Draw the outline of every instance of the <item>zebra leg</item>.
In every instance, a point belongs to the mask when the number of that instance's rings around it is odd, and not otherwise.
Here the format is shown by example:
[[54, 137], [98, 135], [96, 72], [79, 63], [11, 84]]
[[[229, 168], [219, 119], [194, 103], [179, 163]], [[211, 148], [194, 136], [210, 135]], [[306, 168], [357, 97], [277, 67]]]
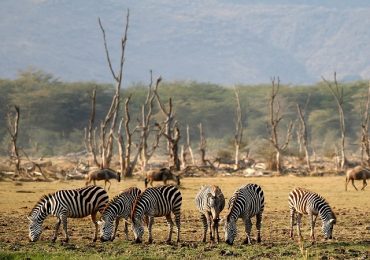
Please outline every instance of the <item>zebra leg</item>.
[[221, 242], [220, 241], [220, 238], [218, 229], [219, 225], [219, 219], [215, 219], [217, 220], [213, 220], [213, 231], [215, 239], [217, 239], [217, 243]]
[[358, 190], [354, 183], [354, 179], [352, 179], [351, 182], [352, 182], [352, 186], [356, 189], [356, 192]]
[[152, 227], [154, 223], [154, 217], [150, 216], [149, 215], [148, 222], [148, 234], [149, 238], [148, 239], [148, 243], [152, 243], [153, 242], [152, 235]]
[[92, 221], [95, 226], [95, 230], [94, 235], [93, 242], [96, 242], [97, 239], [98, 229], [99, 228], [96, 217], [97, 212], [93, 212], [91, 215], [91, 217]]
[[66, 215], [62, 215], [61, 218], [62, 222], [65, 235], [65, 237], [64, 242], [68, 242], [69, 240], [69, 238], [67, 230], [67, 217]]
[[204, 230], [202, 242], [206, 242], [206, 236], [208, 228], [207, 220], [205, 215], [203, 214], [201, 214], [201, 218], [203, 225]]
[[128, 224], [126, 220], [125, 223], [125, 228], [124, 233], [125, 231], [126, 240], [129, 240], [128, 231]]
[[171, 217], [171, 213], [170, 213], [166, 215], [166, 219], [169, 226], [169, 234], [166, 242], [169, 243], [170, 243], [172, 239], [172, 235], [173, 229], [174, 224]]
[[60, 226], [61, 222], [61, 218], [59, 217], [58, 216], [58, 220], [55, 226], [55, 230], [52, 240], [52, 242], [55, 242], [57, 238], [57, 236]]
[[292, 208], [290, 210], [290, 238], [292, 239], [294, 238], [293, 231], [293, 227], [295, 223], [294, 224], [295, 214], [295, 210], [296, 209]]
[[299, 239], [302, 240], [301, 230], [300, 229], [301, 225], [301, 221], [302, 215], [301, 213], [297, 213], [297, 232], [299, 236]]
[[366, 179], [363, 179], [363, 186], [361, 190], [364, 190], [367, 185], [367, 183]]
[[112, 241], [114, 240], [118, 229], [119, 222], [120, 220], [118, 216], [115, 221], [115, 228], [113, 234], [111, 238], [111, 242]]
[[180, 230], [181, 224], [180, 220], [181, 216], [180, 213], [180, 209], [178, 212], [174, 212], [175, 217], [175, 221], [177, 230], [177, 243], [180, 242]]
[[251, 244], [251, 240], [250, 236], [252, 227], [252, 223], [250, 218], [249, 217], [245, 217], [244, 221], [245, 225], [246, 238], [243, 243], [244, 244]]
[[311, 234], [310, 236], [313, 243], [315, 240], [314, 230], [315, 224], [317, 218], [317, 214], [315, 217], [311, 212], [310, 216], [311, 224]]
[[206, 213], [207, 226], [209, 230], [210, 234], [210, 241], [214, 241], [213, 232], [213, 224], [212, 215], [208, 213]]
[[261, 226], [262, 220], [262, 213], [258, 213], [256, 216], [256, 221], [257, 237], [257, 243], [260, 243], [261, 241], [261, 228], [262, 224]]

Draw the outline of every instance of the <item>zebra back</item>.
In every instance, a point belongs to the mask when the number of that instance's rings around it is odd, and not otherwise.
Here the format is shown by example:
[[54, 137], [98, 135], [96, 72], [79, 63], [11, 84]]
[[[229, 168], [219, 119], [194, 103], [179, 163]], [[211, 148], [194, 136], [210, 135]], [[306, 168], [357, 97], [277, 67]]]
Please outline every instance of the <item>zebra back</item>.
[[110, 216], [111, 218], [115, 218], [119, 216], [123, 216], [126, 220], [130, 216], [133, 205], [135, 202], [137, 198], [141, 193], [141, 190], [136, 187], [132, 187], [123, 191], [108, 202], [102, 213], [102, 217], [105, 218], [106, 216]]
[[102, 212], [108, 202], [108, 196], [106, 192], [103, 188], [95, 186], [90, 186], [71, 190], [60, 190], [53, 193], [42, 196], [40, 200], [36, 204], [29, 215], [32, 220], [36, 218], [41, 221], [45, 219], [47, 215], [51, 214], [58, 216], [62, 212], [68, 215], [67, 217], [77, 218], [81, 218], [89, 215], [93, 212], [99, 211]]
[[230, 218], [234, 218], [235, 220], [244, 214], [246, 214], [250, 217], [263, 212], [264, 208], [264, 194], [262, 189], [259, 185], [255, 184], [248, 184], [243, 186], [236, 190], [230, 199], [228, 206], [229, 212], [227, 216], [227, 221], [230, 221]]
[[165, 185], [161, 186], [147, 188], [144, 192], [140, 194], [135, 202], [131, 213], [131, 217], [134, 225], [136, 221], [141, 221], [145, 213], [155, 217], [164, 216], [172, 212], [176, 213], [175, 214], [180, 212], [182, 201], [182, 197], [181, 193], [178, 188], [172, 185]]
[[336, 220], [336, 217], [334, 213], [328, 203], [320, 194], [316, 193], [304, 188], [298, 187], [294, 189], [289, 193], [289, 205], [290, 209], [294, 209], [298, 212], [303, 214], [307, 214], [310, 212], [317, 212], [321, 219], [325, 221], [332, 219]]

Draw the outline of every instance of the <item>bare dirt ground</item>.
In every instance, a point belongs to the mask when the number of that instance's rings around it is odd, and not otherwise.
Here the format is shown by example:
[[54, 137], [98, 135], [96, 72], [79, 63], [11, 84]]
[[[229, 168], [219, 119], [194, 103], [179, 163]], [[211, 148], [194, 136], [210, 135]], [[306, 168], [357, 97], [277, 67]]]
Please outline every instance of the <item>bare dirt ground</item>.
[[[93, 235], [93, 226], [89, 218], [68, 220], [68, 228], [70, 235], [70, 241], [67, 245], [60, 242], [64, 235], [60, 233], [56, 243], [50, 243], [56, 219], [50, 216], [44, 223], [44, 229], [40, 241], [33, 243], [28, 242], [28, 221], [26, 217], [40, 197], [44, 194], [53, 192], [60, 189], [70, 189], [84, 186], [84, 181], [26, 182], [0, 181], [0, 258], [38, 258], [42, 259], [47, 258], [72, 258], [76, 259], [85, 258], [95, 259], [108, 258], [186, 258], [191, 259], [232, 257], [258, 259], [305, 258], [306, 256], [321, 259], [370, 259], [370, 186], [367, 190], [356, 192], [350, 185], [348, 193], [344, 191], [344, 177], [285, 177], [255, 177], [251, 178], [241, 177], [185, 178], [181, 181], [181, 190], [183, 198], [181, 242], [168, 245], [164, 243], [167, 235], [167, 226], [163, 218], [156, 219], [153, 231], [154, 243], [150, 245], [146, 243], [138, 245], [124, 239], [123, 224], [119, 228], [119, 235], [113, 243], [90, 242]], [[229, 246], [224, 243], [216, 244], [200, 242], [203, 230], [194, 203], [195, 196], [202, 184], [214, 184], [219, 185], [228, 200], [236, 188], [248, 183], [257, 183], [264, 189], [266, 202], [262, 230], [262, 243], [248, 246], [241, 244], [245, 236], [242, 220], [238, 221], [238, 236], [234, 246]], [[289, 223], [288, 194], [291, 189], [298, 186], [303, 187], [319, 193], [326, 198], [337, 215], [337, 224], [334, 229], [334, 239], [330, 241], [324, 241], [321, 231], [321, 222], [318, 218], [316, 229], [317, 242], [312, 245], [309, 241], [309, 226], [307, 216], [303, 220], [303, 235], [306, 240], [300, 246], [297, 240], [293, 241], [289, 239]], [[111, 198], [123, 189], [134, 186], [144, 189], [144, 183], [135, 178], [118, 182], [113, 181], [109, 194]], [[226, 209], [221, 213], [222, 218], [228, 213]], [[361, 188], [362, 183], [356, 182], [357, 186]], [[223, 227], [220, 231], [223, 240]], [[134, 234], [130, 231], [131, 240]], [[147, 238], [147, 230], [143, 238]], [[104, 185], [102, 180], [98, 185]], [[254, 227], [251, 232], [256, 232]]]

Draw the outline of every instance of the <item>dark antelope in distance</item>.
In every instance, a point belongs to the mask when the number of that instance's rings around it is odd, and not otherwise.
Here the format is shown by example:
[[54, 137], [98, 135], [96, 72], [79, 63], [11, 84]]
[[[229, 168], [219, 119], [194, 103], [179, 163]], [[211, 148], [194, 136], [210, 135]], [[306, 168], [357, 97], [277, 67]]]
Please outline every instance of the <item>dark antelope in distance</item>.
[[89, 172], [85, 177], [86, 179], [86, 185], [87, 187], [92, 180], [95, 186], [96, 185], [96, 181], [100, 180], [104, 180], [105, 182], [104, 189], [106, 186], [107, 181], [109, 184], [108, 191], [110, 188], [111, 184], [110, 179], [114, 179], [118, 180], [119, 183], [120, 181], [120, 174], [112, 169], [107, 168], [105, 169], [100, 169]]
[[165, 185], [167, 184], [167, 180], [174, 180], [179, 187], [180, 183], [180, 177], [172, 173], [170, 169], [166, 168], [161, 168], [158, 172], [158, 170], [147, 171], [146, 176], [144, 182], [145, 184], [145, 188], [147, 188], [149, 182], [152, 187], [153, 185], [153, 181], [163, 181]]
[[364, 190], [367, 185], [367, 183], [366, 179], [370, 179], [370, 170], [365, 168], [361, 166], [357, 166], [355, 168], [349, 169], [348, 169], [346, 173], [346, 178], [345, 189], [347, 192], [347, 189], [349, 181], [351, 181], [353, 186], [356, 190], [358, 190], [356, 186], [354, 184], [354, 180], [363, 180], [363, 186], [361, 190]]

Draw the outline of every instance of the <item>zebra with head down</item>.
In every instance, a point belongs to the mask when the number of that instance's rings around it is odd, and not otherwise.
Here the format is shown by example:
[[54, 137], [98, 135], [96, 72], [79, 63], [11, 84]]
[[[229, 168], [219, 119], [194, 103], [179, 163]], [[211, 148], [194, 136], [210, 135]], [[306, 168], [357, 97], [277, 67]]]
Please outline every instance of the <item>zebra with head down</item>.
[[233, 196], [229, 199], [229, 211], [226, 220], [224, 228], [225, 232], [225, 240], [227, 244], [232, 245], [234, 241], [237, 234], [237, 227], [236, 223], [238, 218], [242, 218], [245, 225], [246, 237], [244, 241], [245, 244], [251, 244], [251, 237], [250, 237], [252, 225], [251, 218], [256, 216], [257, 242], [261, 242], [261, 227], [262, 215], [264, 208], [264, 194], [262, 189], [259, 185], [255, 184], [248, 184], [243, 186], [234, 192]]
[[96, 219], [96, 215], [98, 211], [102, 212], [109, 200], [107, 193], [103, 188], [95, 186], [87, 186], [89, 187], [71, 190], [60, 190], [52, 194], [44, 195], [37, 203], [28, 216], [30, 222], [29, 227], [29, 239], [33, 242], [38, 240], [42, 232], [42, 225], [47, 216], [51, 214], [57, 217], [58, 221], [55, 228], [55, 232], [52, 241], [55, 242], [61, 223], [63, 224], [63, 228], [65, 235], [65, 241], [68, 242], [69, 238], [67, 231], [67, 218], [82, 218], [90, 215], [95, 226], [95, 233], [93, 241], [97, 240], [98, 225]]
[[101, 227], [100, 234], [100, 239], [102, 242], [110, 240], [113, 241], [116, 235], [120, 219], [125, 218], [125, 233], [127, 241], [128, 239], [128, 224], [127, 222], [130, 216], [133, 205], [137, 198], [141, 192], [141, 190], [135, 187], [133, 187], [125, 190], [111, 200], [103, 211], [101, 219], [98, 223]]
[[174, 224], [171, 217], [172, 212], [175, 216], [175, 221], [177, 229], [177, 242], [180, 242], [180, 214], [182, 202], [182, 196], [178, 188], [172, 185], [166, 185], [164, 186], [160, 186], [148, 188], [142, 193], [140, 194], [133, 207], [131, 216], [132, 222], [132, 226], [135, 238], [135, 242], [139, 243], [142, 242], [142, 237], [144, 232], [143, 223], [144, 218], [147, 221], [149, 237], [148, 242], [152, 244], [152, 228], [154, 221], [154, 217], [165, 216], [170, 229], [169, 232], [167, 242], [171, 242], [173, 228]]
[[332, 238], [333, 227], [336, 222], [336, 217], [329, 205], [321, 195], [315, 193], [303, 188], [294, 188], [289, 194], [290, 221], [291, 225], [290, 232], [290, 236], [293, 240], [293, 228], [294, 224], [295, 214], [297, 214], [296, 221], [297, 219], [297, 231], [300, 238], [302, 240], [301, 230], [300, 232], [301, 219], [303, 214], [308, 214], [310, 218], [311, 230], [311, 240], [314, 241], [315, 240], [314, 229], [317, 216], [321, 217], [323, 224], [322, 229], [325, 239]]

